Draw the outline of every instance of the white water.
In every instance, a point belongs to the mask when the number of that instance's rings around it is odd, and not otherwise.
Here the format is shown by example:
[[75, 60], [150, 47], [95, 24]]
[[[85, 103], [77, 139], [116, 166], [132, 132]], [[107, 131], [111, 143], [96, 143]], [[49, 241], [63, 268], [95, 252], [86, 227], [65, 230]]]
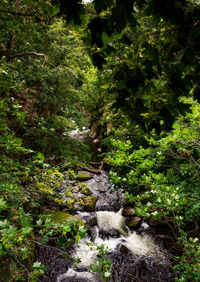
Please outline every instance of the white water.
[[[98, 251], [97, 247], [102, 244], [111, 250], [113, 250], [120, 244], [125, 246], [135, 255], [139, 256], [148, 255], [152, 256], [161, 255], [159, 248], [149, 236], [145, 235], [139, 235], [135, 232], [127, 231], [125, 229], [124, 217], [122, 215], [122, 209], [116, 213], [112, 212], [104, 211], [97, 212], [97, 218], [98, 230], [103, 230], [107, 231], [112, 230], [117, 230], [121, 234], [120, 238], [111, 238], [104, 240], [99, 237], [97, 231], [97, 235], [92, 245], [87, 243], [91, 243], [89, 239], [83, 238], [77, 246], [76, 252], [74, 254], [73, 258], [80, 258], [81, 261], [79, 265], [82, 267], [88, 267], [95, 262]], [[147, 228], [148, 225], [144, 223], [144, 228]]]
[[69, 137], [72, 138], [79, 140], [82, 140], [87, 137], [89, 133], [89, 129], [86, 129], [84, 126], [83, 128], [80, 132], [80, 129], [76, 128], [78, 129], [71, 130], [68, 134]]
[[116, 213], [112, 212], [104, 211], [97, 212], [97, 220], [98, 226], [100, 230], [114, 230], [112, 229], [119, 231], [122, 235], [127, 236], [128, 234], [129, 233], [125, 231], [125, 225], [124, 218], [122, 215], [122, 209], [120, 209], [120, 211]]
[[77, 245], [77, 249], [73, 256], [75, 259], [80, 258], [81, 262], [79, 264], [80, 267], [88, 267], [92, 264], [95, 263], [97, 254], [98, 254], [98, 250], [97, 247], [103, 244], [105, 246], [104, 249], [107, 250], [114, 250], [121, 242], [122, 244], [122, 238], [112, 238], [108, 240], [104, 240], [98, 237], [97, 237], [94, 242], [93, 241], [91, 245], [91, 241], [88, 239], [82, 239], [80, 243]]
[[157, 246], [156, 245], [150, 237], [146, 235], [139, 235], [135, 232], [131, 233], [126, 239], [126, 241], [124, 244], [128, 249], [132, 251], [132, 253], [139, 256], [146, 255], [155, 257], [157, 255], [162, 253], [159, 251], [159, 247]]
[[[162, 260], [164, 260], [164, 255], [158, 246], [154, 243], [153, 239], [146, 235], [139, 235], [135, 232], [131, 232], [126, 226], [125, 228], [124, 218], [121, 214], [123, 213], [121, 209], [118, 213], [113, 212], [103, 211], [97, 212], [97, 233], [96, 237], [92, 243], [89, 238], [83, 238], [77, 246], [75, 251], [72, 257], [75, 259], [79, 258], [81, 262], [77, 265], [80, 267], [89, 268], [91, 264], [96, 263], [98, 251], [97, 247], [103, 244], [105, 250], [114, 251], [118, 246], [123, 245], [133, 253], [137, 257], [143, 256], [155, 258]], [[89, 271], [77, 272], [73, 269], [71, 267], [66, 273], [59, 276], [56, 282], [61, 282], [63, 278], [71, 278], [75, 280], [77, 278], [85, 278], [89, 281], [95, 281], [94, 276]], [[103, 239], [99, 237], [99, 231], [101, 230], [108, 231], [113, 230], [117, 230], [120, 234], [119, 238], [111, 238], [103, 240]], [[144, 223], [144, 228], [148, 228], [148, 225]]]

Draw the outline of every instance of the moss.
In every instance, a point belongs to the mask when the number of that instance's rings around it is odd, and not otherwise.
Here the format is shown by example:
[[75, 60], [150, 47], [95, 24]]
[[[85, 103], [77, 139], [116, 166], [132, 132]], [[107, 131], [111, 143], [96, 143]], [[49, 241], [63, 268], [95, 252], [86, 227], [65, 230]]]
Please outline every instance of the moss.
[[91, 190], [90, 190], [88, 185], [84, 185], [81, 189], [81, 193], [85, 195], [91, 195], [92, 194]]
[[81, 203], [81, 204], [83, 207], [85, 211], [95, 211], [95, 207], [97, 199], [97, 197], [95, 196], [86, 196], [81, 198], [80, 197]]
[[74, 221], [78, 222], [80, 225], [85, 225], [85, 223], [80, 219], [79, 218], [68, 213], [63, 212], [51, 211], [46, 211], [45, 214], [47, 214], [52, 220], [54, 222], [62, 223], [67, 220]]
[[91, 173], [83, 172], [78, 172], [77, 176], [77, 180], [81, 181], [85, 181], [90, 179], [94, 177], [93, 176]]

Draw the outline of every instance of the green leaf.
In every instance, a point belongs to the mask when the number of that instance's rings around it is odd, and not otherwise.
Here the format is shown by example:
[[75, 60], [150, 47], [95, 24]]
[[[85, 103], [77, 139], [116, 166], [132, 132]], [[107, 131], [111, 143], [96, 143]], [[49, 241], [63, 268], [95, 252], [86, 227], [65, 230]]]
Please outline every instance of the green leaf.
[[24, 235], [30, 234], [33, 229], [32, 227], [28, 226], [24, 227], [23, 226], [22, 231]]
[[0, 228], [3, 228], [1, 229], [8, 227], [10, 224], [6, 218], [4, 221], [0, 221]]
[[69, 226], [64, 226], [63, 229], [64, 231], [69, 232], [71, 231], [71, 227], [68, 225]]
[[0, 212], [6, 209], [7, 209], [7, 202], [2, 198], [0, 198]]
[[33, 268], [40, 268], [41, 266], [41, 262], [37, 261], [35, 263], [34, 261]]

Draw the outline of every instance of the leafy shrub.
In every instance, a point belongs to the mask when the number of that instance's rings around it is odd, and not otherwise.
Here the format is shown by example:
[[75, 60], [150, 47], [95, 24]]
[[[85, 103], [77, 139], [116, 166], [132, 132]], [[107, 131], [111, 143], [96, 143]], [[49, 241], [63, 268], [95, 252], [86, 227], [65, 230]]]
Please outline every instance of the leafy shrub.
[[[117, 140], [112, 141], [113, 147], [113, 151], [107, 155], [107, 162], [113, 165], [110, 176], [115, 185], [122, 185], [130, 201], [135, 203], [135, 209], [137, 214], [147, 217], [161, 218], [173, 228], [174, 234], [182, 238], [181, 230], [189, 227], [198, 226], [200, 214], [200, 193], [199, 189], [200, 179], [199, 173], [200, 163], [200, 104], [188, 99], [184, 103], [190, 103], [190, 111], [184, 116], [180, 116], [175, 122], [172, 130], [168, 133], [162, 132], [160, 136], [156, 136], [154, 132], [147, 138], [148, 144], [147, 148], [141, 147], [136, 151], [129, 140], [124, 142]], [[186, 273], [191, 272], [191, 276], [195, 276], [198, 268], [193, 271], [190, 257], [188, 245], [184, 242], [184, 249], [187, 254], [185, 263], [180, 266], [187, 268]], [[198, 249], [193, 255], [196, 261], [198, 256]], [[189, 241], [191, 246], [193, 241]]]
[[110, 254], [110, 249], [103, 244], [97, 247], [98, 252], [97, 257], [97, 262], [93, 264], [90, 265], [90, 270], [97, 274], [98, 277], [102, 277], [105, 282], [110, 280], [111, 276], [111, 271], [112, 261], [106, 257], [106, 256]]

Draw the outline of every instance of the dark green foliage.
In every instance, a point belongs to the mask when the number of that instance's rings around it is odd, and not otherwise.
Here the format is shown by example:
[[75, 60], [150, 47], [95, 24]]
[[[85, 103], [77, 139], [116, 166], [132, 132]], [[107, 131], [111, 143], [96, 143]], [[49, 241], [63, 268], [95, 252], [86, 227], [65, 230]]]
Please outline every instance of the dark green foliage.
[[[170, 129], [177, 115], [186, 111], [187, 107], [179, 102], [178, 97], [187, 95], [191, 89], [198, 100], [199, 62], [198, 64], [199, 50], [198, 41], [199, 31], [199, 20], [200, 6], [190, 1], [152, 1], [94, 1], [94, 5], [97, 15], [92, 17], [88, 25], [87, 29], [90, 35], [87, 40], [92, 49], [90, 54], [94, 63], [100, 68], [104, 65], [105, 70], [112, 60], [112, 68], [113, 72], [110, 79], [114, 79], [116, 83], [109, 91], [116, 94], [116, 107], [123, 109], [124, 113], [129, 115], [132, 121], [140, 124], [146, 130], [151, 130], [155, 127], [159, 133], [162, 129], [168, 130]], [[162, 119], [162, 125], [159, 123]]]
[[[147, 138], [149, 145], [135, 149], [129, 140], [125, 142], [113, 139], [112, 142], [113, 147], [111, 152], [107, 154], [107, 162], [112, 164], [111, 177], [112, 181], [117, 185], [122, 185], [129, 199], [135, 206], [135, 210], [138, 215], [150, 218], [163, 219], [172, 228], [176, 237], [180, 237], [180, 242], [183, 246], [184, 251], [180, 264], [177, 268], [183, 270], [183, 281], [189, 277], [199, 277], [199, 269], [198, 265], [199, 255], [199, 248], [195, 246], [199, 239], [198, 232], [195, 232], [194, 225], [199, 229], [200, 199], [199, 187], [200, 183], [199, 173], [200, 143], [200, 130], [199, 126], [200, 116], [200, 107], [197, 102], [189, 101], [185, 101], [191, 103], [191, 112], [184, 116], [180, 116], [174, 124], [171, 132], [167, 134], [163, 132], [160, 137], [156, 136], [154, 132]], [[189, 234], [194, 232], [195, 239], [187, 237], [185, 231], [189, 230]], [[192, 251], [192, 244], [196, 248]]]
[[54, 0], [51, 2], [58, 4], [59, 4], [60, 10], [60, 15], [63, 15], [63, 13], [66, 17], [66, 21], [69, 22], [73, 20], [75, 24], [80, 24], [81, 22], [81, 16], [82, 16], [84, 12], [83, 5], [80, 0]]
[[[176, 281], [199, 280], [199, 259], [198, 234], [194, 231], [199, 229], [200, 219], [199, 166], [199, 103], [200, 45], [199, 41], [200, 29], [200, 6], [198, 1], [186, 0], [169, 1], [95, 0], [91, 3], [85, 4], [80, 1], [65, 0], [39, 1], [26, 0], [20, 1], [8, 1], [0, 0], [0, 27], [1, 31], [0, 46], [0, 86], [1, 90], [0, 111], [0, 238], [0, 255], [9, 260], [11, 274], [15, 274], [18, 279], [29, 278], [35, 281], [44, 271], [44, 267], [38, 262], [33, 263], [33, 241], [41, 239], [47, 244], [49, 239], [65, 248], [75, 239], [80, 239], [85, 232], [84, 228], [70, 223], [56, 224], [41, 216], [45, 205], [56, 210], [67, 208], [70, 212], [74, 212], [73, 201], [65, 202], [57, 192], [65, 176], [64, 169], [72, 167], [76, 163], [89, 159], [86, 146], [79, 141], [68, 137], [70, 130], [91, 126], [91, 135], [98, 141], [102, 138], [107, 162], [112, 165], [111, 177], [115, 185], [122, 185], [130, 201], [134, 202], [136, 212], [140, 215], [157, 219], [162, 218], [172, 227], [183, 248], [182, 256], [177, 259], [177, 269], [182, 271], [182, 278]], [[99, 250], [99, 265], [94, 265], [92, 270], [96, 272], [106, 280], [110, 278], [110, 261], [104, 257], [108, 252], [100, 245]], [[63, 173], [56, 167], [59, 163]], [[184, 96], [190, 98], [186, 104]], [[192, 235], [191, 239], [185, 232]]]

